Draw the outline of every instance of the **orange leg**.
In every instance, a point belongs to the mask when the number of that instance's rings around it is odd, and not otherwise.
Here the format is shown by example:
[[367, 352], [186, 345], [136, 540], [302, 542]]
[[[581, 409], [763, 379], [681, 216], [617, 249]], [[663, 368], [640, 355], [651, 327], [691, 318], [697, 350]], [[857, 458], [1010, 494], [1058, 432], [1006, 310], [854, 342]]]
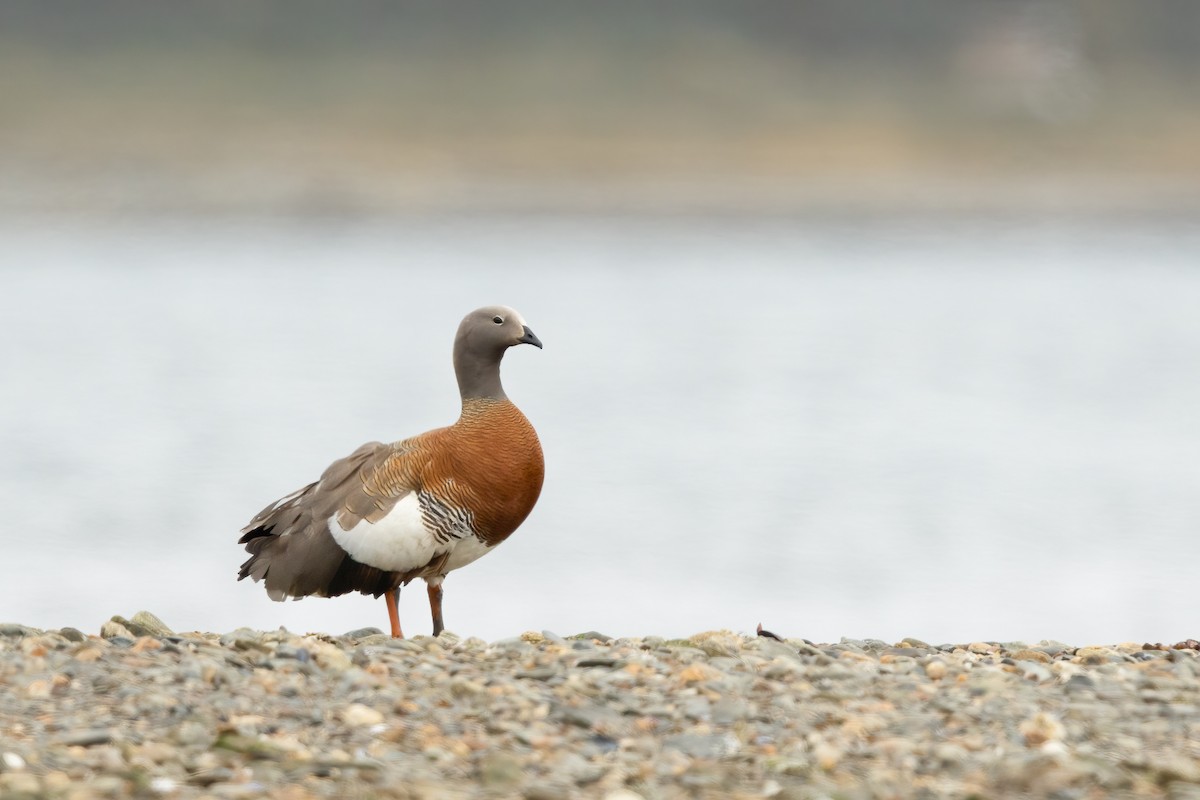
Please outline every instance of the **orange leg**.
[[393, 592], [386, 592], [385, 596], [391, 628], [391, 637], [400, 639], [404, 638], [400, 625], [398, 607], [399, 587]]
[[442, 614], [442, 607], [443, 589], [440, 581], [437, 583], [428, 583], [427, 588], [432, 615], [433, 625], [433, 636], [437, 637], [444, 629]]

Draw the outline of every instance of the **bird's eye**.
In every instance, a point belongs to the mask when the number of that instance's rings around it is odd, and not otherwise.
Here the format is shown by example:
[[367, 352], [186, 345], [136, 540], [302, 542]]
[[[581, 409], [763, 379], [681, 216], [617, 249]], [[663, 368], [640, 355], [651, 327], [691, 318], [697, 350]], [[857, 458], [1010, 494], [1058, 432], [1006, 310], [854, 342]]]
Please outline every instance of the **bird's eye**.
[[501, 316], [495, 316], [492, 321], [496, 324], [502, 324], [504, 320]]

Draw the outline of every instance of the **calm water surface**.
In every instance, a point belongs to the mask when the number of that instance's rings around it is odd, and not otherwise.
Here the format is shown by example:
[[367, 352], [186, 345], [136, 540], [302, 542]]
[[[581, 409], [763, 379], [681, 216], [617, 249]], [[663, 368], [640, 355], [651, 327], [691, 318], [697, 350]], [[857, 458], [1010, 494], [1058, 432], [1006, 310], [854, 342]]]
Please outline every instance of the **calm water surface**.
[[[549, 466], [543, 499], [525, 526], [493, 555], [451, 576], [445, 585], [448, 628], [493, 640], [529, 629], [675, 635], [722, 627], [749, 632], [759, 622], [780, 633], [824, 640], [845, 636], [950, 640], [1058, 638], [1077, 643], [1195, 637], [1200, 511], [1200, 228], [1183, 224], [939, 220], [846, 222], [662, 219], [460, 218], [400, 222], [137, 220], [103, 222], [0, 221], [0, 527], [0, 619], [94, 631], [107, 616], [148, 608], [178, 629], [228, 630], [242, 625], [337, 632], [387, 622], [383, 602], [357, 596], [274, 604], [257, 585], [236, 582], [238, 529], [267, 502], [315, 478], [328, 462], [368, 440], [400, 438], [454, 420], [458, 402], [448, 353], [459, 317], [475, 306], [499, 301], [520, 308], [547, 348], [512, 350], [504, 362], [506, 388], [540, 430]], [[415, 584], [401, 602], [408, 631], [429, 632], [425, 593]]]

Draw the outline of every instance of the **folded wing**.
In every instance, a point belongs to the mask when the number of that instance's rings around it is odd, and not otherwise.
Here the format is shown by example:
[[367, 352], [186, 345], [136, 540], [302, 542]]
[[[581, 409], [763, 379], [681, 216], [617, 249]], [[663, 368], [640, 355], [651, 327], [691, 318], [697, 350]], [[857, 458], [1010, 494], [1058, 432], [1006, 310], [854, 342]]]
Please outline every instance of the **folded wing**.
[[422, 564], [403, 571], [385, 570], [355, 561], [335, 540], [330, 530], [330, 520], [334, 518], [341, 529], [349, 530], [364, 522], [372, 524], [382, 520], [401, 501], [419, 491], [419, 450], [408, 441], [392, 444], [370, 442], [329, 466], [317, 481], [269, 505], [243, 529], [240, 541], [252, 555], [239, 570], [239, 580], [246, 577], [265, 582], [268, 595], [274, 600], [312, 595], [333, 597], [353, 590], [378, 596], [415, 577]]

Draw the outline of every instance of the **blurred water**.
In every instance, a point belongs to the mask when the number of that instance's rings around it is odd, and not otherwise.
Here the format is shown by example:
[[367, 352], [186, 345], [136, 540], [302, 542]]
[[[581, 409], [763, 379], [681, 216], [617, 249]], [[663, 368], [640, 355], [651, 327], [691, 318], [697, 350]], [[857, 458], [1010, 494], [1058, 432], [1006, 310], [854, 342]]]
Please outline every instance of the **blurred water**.
[[[178, 629], [228, 630], [241, 625], [338, 632], [387, 622], [382, 601], [355, 597], [273, 604], [258, 585], [236, 582], [238, 529], [264, 504], [314, 478], [328, 462], [370, 439], [395, 439], [452, 421], [458, 408], [448, 352], [458, 319], [476, 305], [501, 301], [519, 308], [547, 346], [513, 350], [505, 360], [505, 386], [541, 432], [549, 466], [543, 499], [529, 520], [498, 552], [448, 578], [445, 609], [450, 630], [493, 639], [532, 629], [675, 635], [722, 627], [749, 632], [760, 621], [778, 633], [828, 640], [843, 636], [951, 640], [1058, 638], [1074, 642], [1175, 639], [1196, 634], [1195, 565], [1200, 554], [1200, 229], [1183, 223], [989, 220], [807, 220], [460, 217], [398, 222], [151, 220], [0, 221], [0, 505], [0, 620], [95, 630], [108, 615], [148, 608]], [[414, 585], [401, 602], [408, 632], [429, 632], [425, 593]]]

